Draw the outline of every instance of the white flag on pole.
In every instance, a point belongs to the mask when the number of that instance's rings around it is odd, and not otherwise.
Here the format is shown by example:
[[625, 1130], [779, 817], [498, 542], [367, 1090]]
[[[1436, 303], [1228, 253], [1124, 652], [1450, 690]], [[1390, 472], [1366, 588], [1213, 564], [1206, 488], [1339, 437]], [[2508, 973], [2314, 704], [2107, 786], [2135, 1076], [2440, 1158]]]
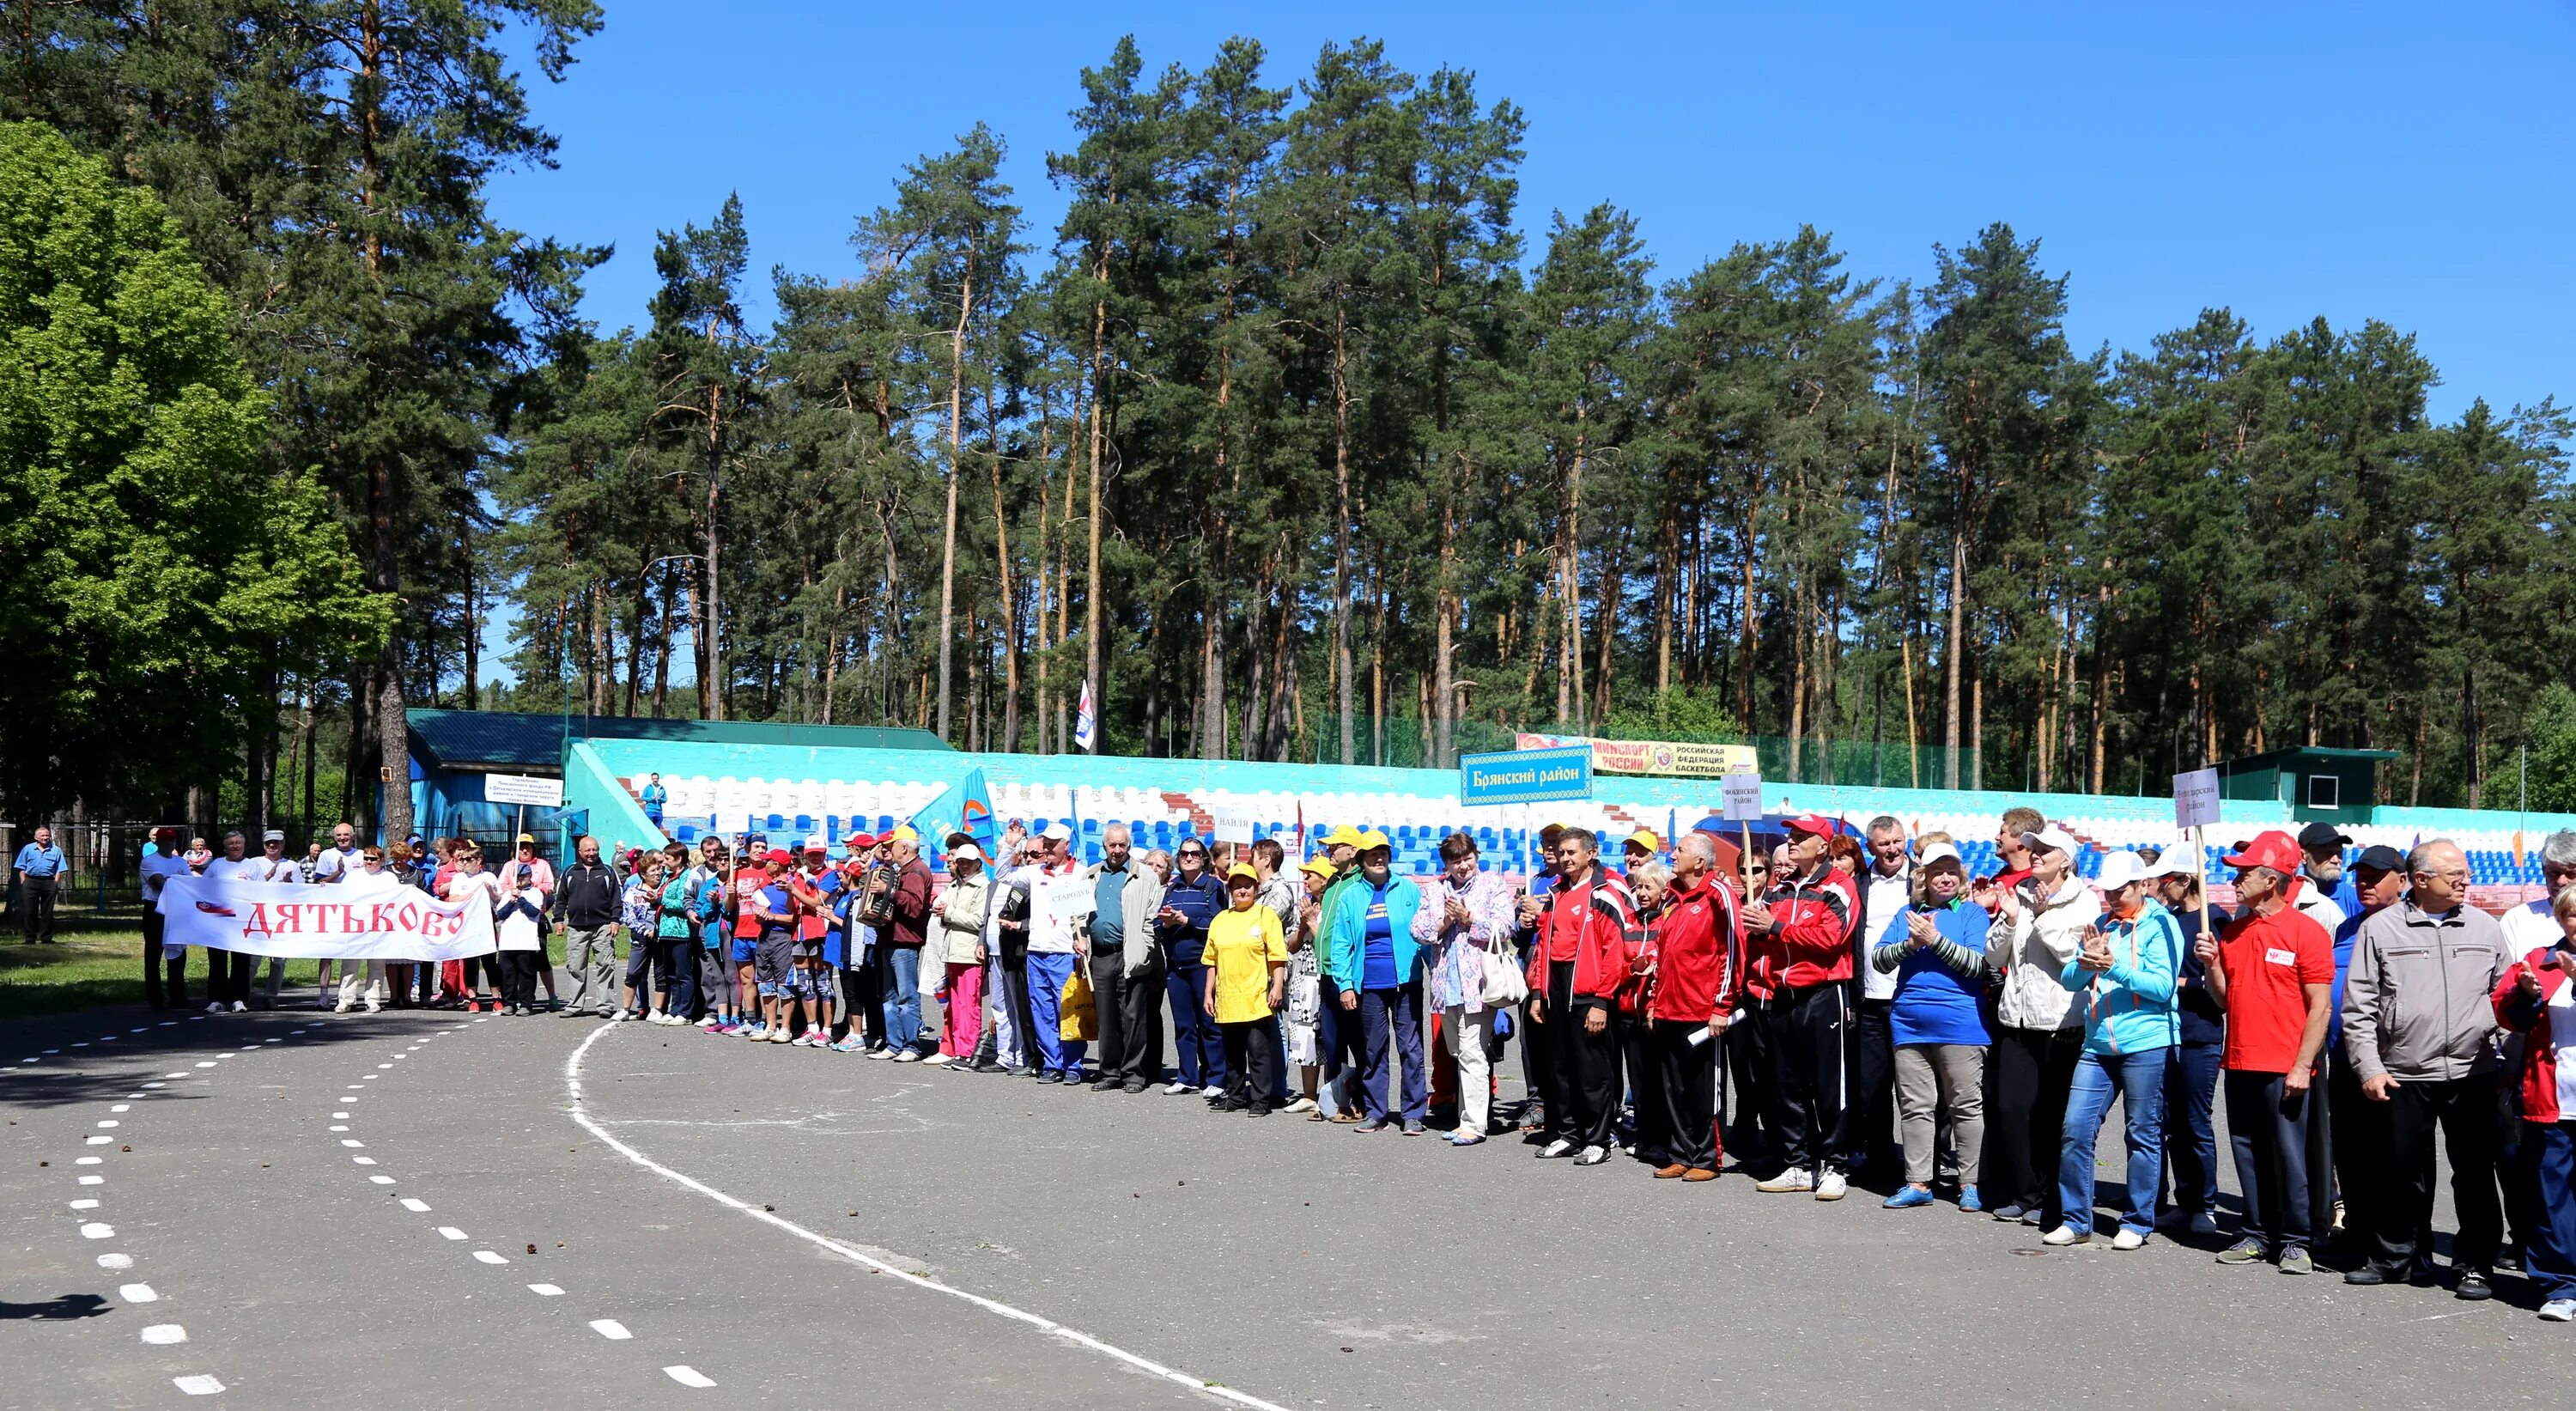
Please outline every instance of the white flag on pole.
[[1097, 731], [1094, 704], [1090, 684], [1086, 681], [1079, 699], [1074, 730], [1074, 741], [1080, 749], [1086, 752], [1095, 752], [1095, 743]]

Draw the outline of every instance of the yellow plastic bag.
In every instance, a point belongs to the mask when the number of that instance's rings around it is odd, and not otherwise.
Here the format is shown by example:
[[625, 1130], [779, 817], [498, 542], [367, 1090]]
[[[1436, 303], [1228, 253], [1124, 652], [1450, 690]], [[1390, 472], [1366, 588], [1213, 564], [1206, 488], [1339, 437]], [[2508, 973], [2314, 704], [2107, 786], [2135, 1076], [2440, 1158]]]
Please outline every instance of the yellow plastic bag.
[[1095, 1039], [1094, 992], [1087, 979], [1084, 967], [1078, 963], [1063, 992], [1060, 1007], [1059, 1040], [1090, 1042]]

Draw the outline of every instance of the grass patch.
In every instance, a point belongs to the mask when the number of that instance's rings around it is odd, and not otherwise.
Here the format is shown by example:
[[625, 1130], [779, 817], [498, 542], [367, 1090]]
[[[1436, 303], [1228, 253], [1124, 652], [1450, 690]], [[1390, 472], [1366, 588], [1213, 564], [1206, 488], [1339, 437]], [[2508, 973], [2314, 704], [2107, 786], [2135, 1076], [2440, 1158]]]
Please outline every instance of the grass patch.
[[[59, 1014], [108, 1005], [142, 1005], [146, 999], [142, 973], [142, 936], [138, 929], [124, 932], [102, 931], [61, 938], [50, 944], [30, 946], [0, 937], [0, 1020]], [[289, 960], [282, 995], [309, 999], [318, 980], [317, 960]], [[205, 998], [205, 951], [191, 950], [186, 981], [192, 1004], [203, 1005]], [[561, 963], [564, 938], [559, 930], [549, 938], [550, 961]], [[266, 962], [259, 962], [253, 991], [265, 984]]]

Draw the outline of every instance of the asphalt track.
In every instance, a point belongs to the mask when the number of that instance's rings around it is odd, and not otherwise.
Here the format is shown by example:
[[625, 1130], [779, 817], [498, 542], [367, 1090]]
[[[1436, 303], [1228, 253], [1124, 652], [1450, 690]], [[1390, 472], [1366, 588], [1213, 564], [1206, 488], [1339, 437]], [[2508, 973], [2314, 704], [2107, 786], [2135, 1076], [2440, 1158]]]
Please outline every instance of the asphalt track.
[[2040, 1251], [2033, 1232], [1941, 1207], [1904, 1212], [1756, 1193], [1739, 1174], [1702, 1187], [1654, 1181], [1630, 1161], [1580, 1170], [1503, 1139], [1470, 1149], [1282, 1117], [1216, 1116], [1192, 1098], [1072, 1090], [647, 1026], [410, 1012], [183, 1017], [108, 1010], [16, 1025], [0, 1043], [0, 1408], [710, 1405], [974, 1407], [1516, 1407], [1896, 1402], [1911, 1407], [2565, 1403], [2570, 1330], [2535, 1321], [2521, 1280], [2483, 1307], [2421, 1289], [2346, 1290], [2334, 1279], [2213, 1265], [2209, 1244]]

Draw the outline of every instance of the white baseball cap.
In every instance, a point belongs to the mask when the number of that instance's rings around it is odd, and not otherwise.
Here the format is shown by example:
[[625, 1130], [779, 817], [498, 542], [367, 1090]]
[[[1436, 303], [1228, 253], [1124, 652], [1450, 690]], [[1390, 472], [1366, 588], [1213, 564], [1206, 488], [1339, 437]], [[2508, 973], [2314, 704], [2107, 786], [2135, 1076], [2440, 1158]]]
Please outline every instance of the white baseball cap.
[[2201, 850], [2186, 839], [2177, 842], [2161, 850], [2158, 861], [2150, 865], [2146, 875], [2154, 877], [2175, 876], [2200, 877], [2203, 872]]
[[1964, 873], [1965, 865], [1956, 847], [1947, 842], [1935, 842], [1924, 846], [1915, 860], [1915, 865], [1919, 870], [1944, 861], [1960, 866]]
[[976, 844], [970, 842], [958, 846], [950, 852], [949, 859], [952, 865], [959, 862], [970, 862], [981, 863], [985, 860], [982, 852]]
[[2105, 892], [2111, 892], [2154, 875], [2142, 857], [2134, 851], [2120, 850], [2111, 852], [2104, 857], [2095, 884]]
[[2020, 835], [2024, 845], [2035, 850], [2054, 850], [2064, 852], [2071, 859], [2080, 851], [2080, 844], [2064, 829], [2055, 825], [2049, 825], [2035, 832], [2026, 831]]
[[1041, 836], [1052, 841], [1070, 841], [1073, 836], [1072, 828], [1062, 820], [1049, 821], [1043, 830]]

